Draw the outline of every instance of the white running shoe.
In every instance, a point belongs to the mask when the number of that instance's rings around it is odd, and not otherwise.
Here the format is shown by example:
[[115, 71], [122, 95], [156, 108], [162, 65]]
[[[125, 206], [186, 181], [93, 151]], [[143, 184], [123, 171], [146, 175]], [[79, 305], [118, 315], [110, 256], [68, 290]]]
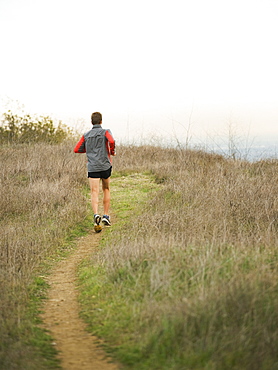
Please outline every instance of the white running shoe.
[[107, 226], [111, 226], [110, 216], [106, 215], [103, 215], [102, 219], [102, 223]]
[[100, 224], [101, 220], [101, 216], [97, 214], [95, 214], [94, 217], [94, 229], [96, 233], [97, 233], [101, 232], [102, 228], [102, 226]]

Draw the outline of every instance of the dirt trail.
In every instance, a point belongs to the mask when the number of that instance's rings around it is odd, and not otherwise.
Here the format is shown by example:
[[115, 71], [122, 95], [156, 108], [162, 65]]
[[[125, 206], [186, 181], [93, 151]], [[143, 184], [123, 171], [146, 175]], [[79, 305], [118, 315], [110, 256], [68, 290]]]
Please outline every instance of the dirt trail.
[[110, 363], [105, 353], [98, 347], [99, 340], [86, 331], [86, 325], [79, 317], [80, 308], [77, 299], [78, 292], [76, 285], [77, 280], [76, 275], [77, 266], [82, 260], [91, 255], [99, 243], [100, 235], [93, 232], [91, 234], [79, 240], [78, 247], [70, 256], [58, 263], [51, 275], [47, 280], [50, 286], [48, 298], [43, 309], [44, 313], [41, 316], [44, 322], [43, 326], [51, 332], [58, 350], [61, 361], [62, 368], [65, 370], [115, 370], [120, 368], [115, 364]]

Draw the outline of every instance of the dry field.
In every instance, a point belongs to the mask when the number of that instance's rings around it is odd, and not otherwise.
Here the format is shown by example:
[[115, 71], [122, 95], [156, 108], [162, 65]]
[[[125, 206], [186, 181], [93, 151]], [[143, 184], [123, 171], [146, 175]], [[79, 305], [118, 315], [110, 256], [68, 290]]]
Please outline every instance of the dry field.
[[84, 159], [73, 154], [73, 143], [56, 145], [42, 144], [34, 145], [13, 144], [0, 148], [1, 167], [0, 182], [0, 233], [1, 237], [0, 258], [0, 290], [1, 294], [0, 327], [0, 368], [6, 369], [23, 368], [37, 368], [40, 361], [30, 341], [34, 330], [34, 323], [33, 312], [28, 313], [31, 293], [30, 289], [34, 278], [42, 273], [37, 267], [62, 246], [70, 230], [75, 227], [77, 223], [83, 222], [88, 212], [88, 202], [81, 188], [87, 185]]
[[97, 326], [95, 332], [118, 345], [116, 352], [119, 359], [134, 369], [278, 369], [278, 287], [277, 283], [278, 211], [278, 160], [271, 160], [254, 163], [224, 159], [220, 156], [199, 151], [187, 151], [144, 146], [139, 148], [119, 147], [114, 169], [123, 175], [134, 171], [139, 172], [150, 171], [162, 185], [160, 190], [144, 205], [140, 215], [130, 215], [128, 226], [113, 232], [113, 237], [84, 272], [87, 280], [103, 282], [98, 289], [91, 286], [91, 291], [97, 298], [95, 303], [87, 302], [88, 307], [97, 315], [92, 321], [92, 327]]
[[[115, 357], [128, 367], [134, 369], [278, 369], [278, 295], [277, 282], [278, 212], [278, 160], [272, 160], [253, 163], [229, 160], [199, 151], [165, 149], [150, 146], [132, 147], [119, 146], [114, 163], [114, 176], [128, 177], [131, 173], [150, 173], [161, 186], [145, 203], [136, 214], [126, 218], [126, 227], [114, 227], [99, 252], [86, 268], [86, 282], [98, 282], [92, 287], [87, 286], [82, 290], [99, 289], [93, 293], [99, 298], [98, 302], [84, 299], [84, 311], [88, 311], [94, 332], [105, 339]], [[85, 157], [73, 154], [73, 142], [56, 145], [11, 145], [0, 149], [1, 166], [0, 229], [1, 236], [0, 267], [1, 308], [0, 313], [0, 369], [43, 368], [40, 362], [43, 354], [36, 352], [37, 345], [30, 340], [35, 331], [33, 318], [28, 319], [30, 288], [34, 278], [40, 275], [38, 268], [62, 245], [70, 230], [85, 219], [88, 213], [87, 186]], [[127, 203], [130, 195], [126, 191]]]

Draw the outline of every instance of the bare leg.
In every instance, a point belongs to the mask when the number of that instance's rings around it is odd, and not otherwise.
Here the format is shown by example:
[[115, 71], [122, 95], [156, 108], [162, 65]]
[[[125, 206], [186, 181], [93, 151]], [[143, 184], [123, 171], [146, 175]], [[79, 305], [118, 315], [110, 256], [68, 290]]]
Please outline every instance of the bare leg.
[[94, 214], [97, 214], [98, 212], [99, 194], [100, 179], [98, 178], [89, 178], [90, 187], [91, 191], [91, 203]]
[[102, 179], [103, 198], [103, 203], [104, 213], [105, 215], [109, 215], [110, 203], [110, 178], [106, 179]]

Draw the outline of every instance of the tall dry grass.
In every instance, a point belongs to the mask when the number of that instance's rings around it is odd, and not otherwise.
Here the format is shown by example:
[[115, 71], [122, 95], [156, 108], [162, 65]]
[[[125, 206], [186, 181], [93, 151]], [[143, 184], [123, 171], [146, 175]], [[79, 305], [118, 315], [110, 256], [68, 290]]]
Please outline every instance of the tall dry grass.
[[[105, 286], [110, 284], [114, 299], [130, 307], [133, 335], [130, 333], [135, 349], [133, 368], [172, 369], [190, 368], [227, 369], [272, 369], [278, 367], [278, 289], [277, 285], [278, 209], [278, 160], [267, 160], [254, 163], [224, 159], [220, 156], [199, 151], [187, 151], [144, 146], [140, 147], [120, 147], [113, 168], [123, 174], [133, 171], [150, 171], [163, 186], [156, 196], [145, 205], [142, 215], [132, 217], [132, 222], [128, 227], [113, 233], [113, 247], [109, 246], [101, 251], [91, 266], [105, 266]], [[112, 313], [108, 310], [103, 314], [108, 323]], [[123, 321], [123, 330], [126, 331], [127, 321]]]
[[[104, 311], [91, 311], [104, 328], [116, 327], [113, 343], [130, 356], [126, 363], [132, 363], [131, 368], [168, 369], [196, 368], [219, 369], [272, 369], [277, 367], [278, 331], [277, 250], [278, 209], [277, 204], [278, 185], [277, 160], [262, 161], [255, 163], [227, 160], [219, 156], [198, 151], [167, 149], [147, 146], [137, 147], [120, 146], [114, 161], [114, 173], [151, 172], [162, 186], [160, 191], [145, 204], [140, 215], [133, 215], [126, 227], [112, 229], [111, 236], [106, 248], [102, 248], [91, 264], [91, 269], [105, 272], [97, 282], [103, 301], [109, 299]], [[29, 300], [29, 286], [34, 276], [39, 274], [38, 266], [54, 252], [75, 225], [87, 216], [88, 202], [81, 189], [86, 183], [85, 156], [74, 155], [72, 142], [59, 145], [11, 145], [0, 149], [1, 166], [0, 229], [1, 238], [0, 267], [1, 308], [0, 313], [0, 367], [10, 369], [43, 367], [38, 355], [26, 340], [34, 327], [26, 312]], [[121, 342], [122, 334], [125, 339], [128, 332], [128, 341]]]
[[41, 274], [37, 267], [59, 248], [70, 231], [74, 227], [86, 217], [88, 210], [88, 203], [86, 197], [82, 193], [82, 186], [87, 185], [84, 158], [73, 153], [73, 143], [69, 142], [57, 145], [41, 144], [25, 145], [16, 144], [5, 146], [0, 148], [1, 171], [0, 176], [0, 233], [1, 237], [0, 256], [0, 301], [1, 305], [0, 316], [0, 367], [9, 369], [16, 368], [29, 368], [36, 367], [32, 346], [26, 344], [29, 338], [27, 332], [34, 330], [32, 320], [28, 324], [27, 313], [29, 301], [29, 287], [35, 276]]

